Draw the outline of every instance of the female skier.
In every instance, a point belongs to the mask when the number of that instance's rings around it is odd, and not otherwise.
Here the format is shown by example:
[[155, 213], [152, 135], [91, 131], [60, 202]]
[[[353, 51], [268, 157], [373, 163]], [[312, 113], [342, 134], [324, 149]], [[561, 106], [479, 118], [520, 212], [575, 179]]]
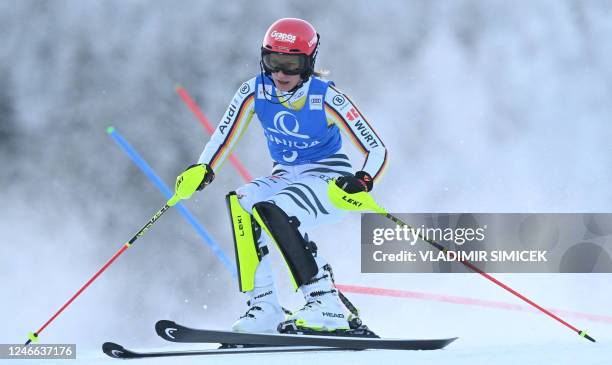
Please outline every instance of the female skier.
[[[342, 296], [334, 286], [330, 265], [307, 235], [308, 229], [320, 224], [338, 222], [344, 213], [332, 205], [327, 195], [328, 183], [335, 179], [338, 186], [348, 193], [371, 191], [374, 183], [381, 174], [387, 162], [387, 152], [383, 143], [352, 101], [314, 69], [320, 37], [312, 25], [302, 19], [286, 18], [274, 22], [265, 33], [261, 50], [260, 74], [241, 85], [200, 157], [196, 167], [206, 169], [198, 191], [214, 180], [214, 172], [219, 168], [255, 115], [261, 123], [273, 164], [271, 174], [254, 180], [226, 196], [232, 224], [240, 291], [248, 293], [248, 310], [232, 326], [233, 331], [250, 332], [276, 332], [281, 322], [316, 331], [342, 331], [350, 329]], [[277, 247], [285, 260], [294, 286], [302, 291], [306, 302], [303, 308], [287, 316], [279, 302], [267, 253], [272, 246]], [[342, 150], [341, 130], [366, 155], [363, 167], [356, 172]]]

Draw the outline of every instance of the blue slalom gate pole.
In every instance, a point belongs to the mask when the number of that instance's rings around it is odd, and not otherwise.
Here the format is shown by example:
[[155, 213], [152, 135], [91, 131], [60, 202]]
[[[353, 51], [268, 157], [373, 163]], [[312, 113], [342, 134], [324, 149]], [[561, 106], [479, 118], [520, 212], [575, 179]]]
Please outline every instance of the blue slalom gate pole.
[[[165, 183], [164, 183], [154, 171], [125, 139], [114, 127], [108, 127], [107, 132], [113, 139], [131, 159], [157, 187], [168, 200], [174, 195]], [[196, 231], [203, 239], [217, 257], [231, 274], [234, 279], [237, 279], [236, 269], [234, 264], [225, 254], [216, 242], [185, 206], [181, 203], [177, 203], [175, 206], [183, 217], [191, 224]]]

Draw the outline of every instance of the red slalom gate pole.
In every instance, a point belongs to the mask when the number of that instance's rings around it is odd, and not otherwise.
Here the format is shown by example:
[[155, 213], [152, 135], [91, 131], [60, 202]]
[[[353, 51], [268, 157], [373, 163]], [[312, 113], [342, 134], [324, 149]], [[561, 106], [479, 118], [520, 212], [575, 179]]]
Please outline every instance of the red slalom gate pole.
[[[212, 125], [189, 94], [181, 85], [176, 87], [176, 91], [185, 103], [195, 115], [196, 117], [204, 127], [211, 136], [215, 130]], [[237, 159], [232, 152], [228, 157], [231, 163], [246, 182], [249, 182], [253, 180], [252, 177], [242, 163]]]

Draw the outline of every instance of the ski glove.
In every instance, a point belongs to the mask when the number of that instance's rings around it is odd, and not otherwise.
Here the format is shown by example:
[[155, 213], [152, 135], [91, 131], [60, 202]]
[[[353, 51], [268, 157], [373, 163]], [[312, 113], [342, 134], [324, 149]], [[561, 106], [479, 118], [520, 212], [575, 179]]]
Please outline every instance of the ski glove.
[[336, 182], [337, 186], [338, 186], [346, 192], [350, 194], [366, 191], [367, 192], [371, 191], [373, 187], [373, 180], [370, 174], [364, 171], [358, 171], [353, 175], [343, 176], [337, 179]]
[[202, 180], [195, 190], [200, 191], [204, 188], [204, 187], [211, 183], [214, 179], [215, 175], [211, 167], [207, 164], [193, 164], [188, 167], [185, 170], [181, 175], [187, 171], [197, 166], [203, 166], [205, 169], [205, 173]]

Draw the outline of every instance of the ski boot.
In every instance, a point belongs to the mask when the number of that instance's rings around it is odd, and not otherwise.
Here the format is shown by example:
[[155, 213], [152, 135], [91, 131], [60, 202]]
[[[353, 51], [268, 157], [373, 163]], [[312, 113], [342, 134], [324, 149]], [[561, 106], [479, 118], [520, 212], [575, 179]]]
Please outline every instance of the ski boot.
[[305, 283], [300, 288], [307, 303], [299, 310], [288, 317], [285, 321], [293, 323], [298, 327], [321, 332], [325, 332], [344, 331], [350, 329], [346, 314], [343, 306], [339, 299], [338, 292], [331, 279], [330, 266], [325, 264], [312, 279]]
[[256, 288], [249, 293], [250, 298], [247, 302], [249, 308], [244, 315], [239, 318], [232, 326], [232, 330], [236, 332], [269, 333], [277, 333], [277, 328], [279, 323], [285, 320], [285, 311], [281, 306], [277, 297], [274, 285], [269, 285], [264, 287]]
[[[321, 268], [316, 276], [300, 288], [304, 295], [306, 302], [303, 308], [289, 316], [278, 327], [278, 332], [289, 334], [326, 335], [365, 337], [379, 337], [362, 323], [355, 306], [334, 286], [333, 276], [331, 266], [327, 264]], [[345, 308], [349, 310], [349, 314], [345, 313]]]

